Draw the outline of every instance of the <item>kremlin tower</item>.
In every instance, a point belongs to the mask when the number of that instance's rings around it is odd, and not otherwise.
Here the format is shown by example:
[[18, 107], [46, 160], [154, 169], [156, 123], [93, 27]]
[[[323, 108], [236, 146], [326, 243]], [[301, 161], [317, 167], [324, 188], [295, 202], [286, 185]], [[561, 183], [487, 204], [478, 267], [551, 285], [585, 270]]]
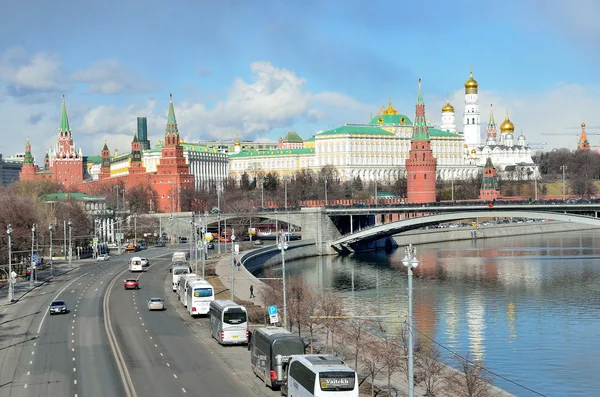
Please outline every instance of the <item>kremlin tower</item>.
[[586, 125], [583, 121], [581, 124], [581, 133], [579, 139], [578, 146], [578, 150], [590, 150], [590, 145], [587, 139], [587, 135], [585, 129]]
[[492, 163], [491, 157], [488, 157], [484, 168], [484, 172], [480, 194], [479, 199], [486, 201], [493, 201], [500, 196], [500, 190], [498, 184], [496, 170]]
[[101, 169], [99, 177], [99, 179], [106, 179], [110, 177], [111, 176], [110, 167], [110, 152], [105, 141], [103, 149], [101, 153], [102, 162], [101, 163]]
[[23, 164], [20, 175], [20, 180], [26, 181], [30, 181], [36, 179], [36, 168], [34, 163], [34, 159], [31, 153], [31, 147], [29, 137], [27, 137], [26, 142], [25, 148], [25, 152]]
[[494, 119], [493, 112], [493, 107], [494, 106], [490, 105], [490, 116], [487, 128], [487, 134], [486, 145], [490, 145], [491, 146], [496, 145], [497, 141], [497, 126]]
[[425, 107], [422, 94], [421, 84], [421, 80], [419, 79], [418, 93], [416, 107], [416, 114], [413, 127], [413, 132], [411, 140], [411, 147], [408, 157], [405, 162], [407, 175], [407, 201], [410, 203], [424, 203], [436, 201], [436, 171], [437, 161], [433, 156], [425, 113]]
[[50, 158], [50, 168], [53, 172], [52, 178], [56, 181], [64, 185], [65, 189], [69, 189], [72, 184], [83, 182], [83, 158], [81, 150], [77, 151], [74, 145], [71, 131], [67, 115], [65, 100], [63, 95], [61, 114], [61, 124], [59, 130], [59, 135], [58, 142], [53, 154]]
[[477, 81], [473, 79], [472, 69], [469, 78], [465, 83], [465, 112], [463, 118], [463, 131], [465, 143], [470, 148], [479, 144], [480, 142], [480, 115], [478, 101], [478, 85]]

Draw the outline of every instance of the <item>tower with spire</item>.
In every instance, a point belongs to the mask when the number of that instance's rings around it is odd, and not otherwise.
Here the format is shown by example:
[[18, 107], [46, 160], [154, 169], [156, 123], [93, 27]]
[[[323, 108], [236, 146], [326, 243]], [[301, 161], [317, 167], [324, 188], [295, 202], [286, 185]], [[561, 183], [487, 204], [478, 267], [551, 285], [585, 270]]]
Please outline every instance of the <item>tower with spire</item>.
[[436, 201], [436, 175], [437, 161], [433, 156], [425, 113], [425, 106], [422, 93], [421, 82], [419, 78], [417, 102], [416, 105], [416, 114], [413, 126], [413, 132], [411, 140], [411, 148], [405, 163], [407, 175], [407, 201], [410, 203], [424, 203]]
[[496, 200], [500, 195], [500, 191], [497, 178], [497, 173], [495, 168], [490, 157], [488, 157], [484, 169], [484, 173], [481, 186], [479, 199], [490, 202]]
[[496, 145], [497, 140], [497, 126], [494, 119], [493, 112], [493, 107], [491, 103], [490, 105], [490, 115], [487, 128], [487, 134], [486, 145]]
[[29, 181], [35, 180], [36, 176], [36, 169], [34, 160], [33, 156], [31, 152], [31, 147], [29, 137], [26, 137], [25, 152], [23, 163], [20, 174], [20, 180]]
[[470, 147], [477, 146], [480, 142], [480, 114], [478, 102], [478, 83], [473, 77], [472, 69], [471, 69], [469, 78], [465, 83], [465, 108], [463, 118], [463, 132], [466, 145]]
[[81, 150], [76, 150], [73, 142], [72, 133], [69, 124], [64, 95], [63, 96], [61, 115], [61, 124], [60, 124], [58, 141], [53, 158], [50, 159], [50, 167], [53, 173], [53, 179], [64, 185], [67, 190], [72, 184], [82, 182], [83, 180], [83, 159], [81, 154]]
[[131, 145], [131, 154], [129, 170], [129, 175], [143, 174], [147, 171], [143, 165], [142, 158], [141, 144], [135, 130], [133, 133], [133, 139]]
[[111, 174], [110, 167], [110, 152], [107, 145], [106, 140], [105, 140], [101, 155], [102, 162], [101, 163], [101, 168], [99, 176], [100, 181], [101, 180], [105, 179], [110, 178]]
[[590, 150], [590, 145], [588, 141], [587, 136], [585, 129], [586, 125], [585, 122], [581, 122], [581, 131], [578, 143], [578, 150]]
[[447, 96], [446, 103], [442, 108], [442, 118], [440, 128], [443, 132], [444, 131], [456, 132], [456, 123], [455, 112], [454, 108], [450, 103]]

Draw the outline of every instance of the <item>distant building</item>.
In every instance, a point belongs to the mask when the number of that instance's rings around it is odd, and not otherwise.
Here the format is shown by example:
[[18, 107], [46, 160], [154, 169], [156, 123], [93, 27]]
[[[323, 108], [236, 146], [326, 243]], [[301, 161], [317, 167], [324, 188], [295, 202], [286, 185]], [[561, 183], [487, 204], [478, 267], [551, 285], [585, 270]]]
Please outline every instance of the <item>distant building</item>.
[[278, 145], [278, 149], [299, 149], [304, 148], [304, 142], [302, 138], [295, 132], [288, 132], [284, 138], [279, 138]]
[[490, 157], [488, 157], [484, 168], [484, 172], [480, 194], [479, 199], [487, 201], [493, 201], [500, 196], [500, 191], [499, 187], [495, 168]]
[[148, 140], [147, 121], [147, 117], [137, 117], [137, 136], [142, 150], [151, 150], [150, 141]]
[[15, 181], [19, 180], [21, 169], [23, 165], [23, 161], [11, 161], [3, 159], [2, 153], [0, 156], [0, 186], [6, 186]]

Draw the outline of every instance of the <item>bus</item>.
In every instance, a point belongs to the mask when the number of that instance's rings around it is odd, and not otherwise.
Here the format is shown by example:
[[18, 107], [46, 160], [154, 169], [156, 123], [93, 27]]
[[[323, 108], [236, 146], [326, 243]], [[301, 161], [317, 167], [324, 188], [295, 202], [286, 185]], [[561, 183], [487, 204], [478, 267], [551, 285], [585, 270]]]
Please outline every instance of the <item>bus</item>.
[[174, 292], [176, 292], [180, 276], [184, 275], [185, 274], [191, 273], [188, 265], [184, 263], [180, 264], [182, 265], [177, 265], [173, 266], [171, 270], [172, 276], [172, 287]]
[[187, 284], [187, 307], [188, 311], [191, 316], [202, 315], [208, 314], [210, 302], [214, 301], [214, 290], [212, 285], [205, 280], [197, 280]]
[[201, 277], [194, 273], [183, 274], [179, 279], [177, 289], [177, 293], [179, 297], [180, 302], [187, 308], [187, 288], [190, 283], [197, 280], [202, 280]]
[[269, 386], [274, 390], [285, 384], [287, 377], [287, 366], [290, 356], [304, 354], [306, 346], [304, 340], [300, 337], [283, 328], [270, 326], [255, 329], [250, 336], [250, 340], [248, 347], [251, 353], [251, 367], [256, 376], [260, 378]]
[[218, 343], [223, 345], [228, 344], [248, 344], [248, 320], [247, 311], [245, 307], [237, 304], [230, 300], [215, 300], [210, 302], [209, 315], [212, 337], [216, 339]]
[[311, 354], [309, 355], [294, 355], [290, 357], [288, 369], [287, 383], [282, 386], [281, 390], [281, 394], [289, 397], [306, 397], [310, 396], [321, 397], [359, 397], [359, 384], [356, 372], [345, 364], [341, 359], [332, 355], [325, 355]]
[[129, 271], [132, 272], [141, 272], [143, 271], [142, 258], [138, 257], [133, 257], [130, 259], [129, 266]]

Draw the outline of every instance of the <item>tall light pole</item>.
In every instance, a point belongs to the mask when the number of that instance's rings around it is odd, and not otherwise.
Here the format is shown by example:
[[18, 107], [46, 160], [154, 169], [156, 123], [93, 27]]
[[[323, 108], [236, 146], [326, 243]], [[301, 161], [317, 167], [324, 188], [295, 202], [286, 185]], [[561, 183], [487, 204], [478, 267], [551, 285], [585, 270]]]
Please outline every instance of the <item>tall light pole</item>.
[[232, 227], [231, 242], [231, 267], [232, 271], [231, 284], [231, 300], [234, 301], [234, 295], [235, 269], [234, 258], [235, 260], [234, 254], [235, 248], [234, 243], [235, 239], [234, 230]]
[[261, 207], [264, 208], [264, 177], [261, 176]]
[[68, 222], [69, 232], [69, 249], [68, 256], [69, 266], [71, 269], [72, 265], [72, 226], [73, 224], [71, 219], [70, 218]]
[[326, 207], [328, 203], [327, 192], [327, 179], [326, 177], [324, 182], [325, 188], [325, 207]]
[[53, 255], [52, 251], [53, 245], [53, 225], [51, 224], [49, 224], [50, 242], [50, 253], [49, 251], [50, 259], [50, 266], [51, 276], [54, 276], [53, 271]]
[[67, 257], [67, 223], [65, 219], [63, 222], [63, 242], [64, 256], [65, 260], [69, 259]]
[[412, 287], [413, 269], [418, 266], [419, 262], [416, 258], [416, 248], [410, 244], [405, 250], [406, 254], [402, 261], [402, 263], [408, 268], [408, 375], [409, 397], [414, 397], [414, 381], [413, 358], [413, 333], [412, 310]]
[[284, 192], [285, 202], [284, 207], [287, 212], [287, 207], [288, 202], [287, 197], [287, 181], [284, 177], [283, 182], [284, 180]]
[[565, 184], [565, 171], [567, 168], [567, 166], [563, 165], [561, 166], [562, 170], [562, 176], [563, 194], [563, 201], [564, 201], [566, 197]]
[[202, 254], [202, 278], [205, 279], [205, 265], [207, 253], [206, 233], [207, 231], [207, 221], [208, 211], [205, 211], [204, 216], [205, 214], [205, 219], [202, 230], [202, 245], [203, 249]]
[[11, 224], [8, 224], [7, 228], [8, 242], [8, 254], [9, 260], [8, 283], [8, 299], [9, 303], [13, 303], [14, 282], [14, 278], [12, 274], [12, 244], [11, 237], [13, 230]]
[[137, 214], [135, 214], [134, 217], [134, 244], [138, 245], [137, 244]]
[[33, 287], [34, 283], [35, 262], [34, 255], [34, 251], [35, 235], [36, 227], [35, 223], [34, 223], [31, 229], [32, 235], [31, 253], [30, 276], [30, 287]]
[[285, 239], [280, 237], [279, 233], [275, 236], [279, 241], [277, 247], [281, 250], [282, 268], [283, 292], [283, 325], [286, 330], [287, 328], [287, 309], [286, 288], [286, 284], [285, 261], [285, 251], [288, 247], [287, 243]]
[[217, 244], [218, 254], [221, 254], [221, 246], [220, 242], [221, 234], [221, 227], [220, 218], [221, 214], [220, 205], [220, 192], [218, 184], [217, 186], [217, 193], [218, 203], [217, 207], [218, 227], [218, 231]]
[[[194, 216], [192, 213], [192, 218], [190, 221], [191, 230], [190, 241], [189, 249], [190, 257], [190, 262], [192, 258], [193, 247], [194, 241], [194, 233], [195, 235], [194, 226]], [[196, 265], [195, 273], [197, 274], [197, 267]]]

